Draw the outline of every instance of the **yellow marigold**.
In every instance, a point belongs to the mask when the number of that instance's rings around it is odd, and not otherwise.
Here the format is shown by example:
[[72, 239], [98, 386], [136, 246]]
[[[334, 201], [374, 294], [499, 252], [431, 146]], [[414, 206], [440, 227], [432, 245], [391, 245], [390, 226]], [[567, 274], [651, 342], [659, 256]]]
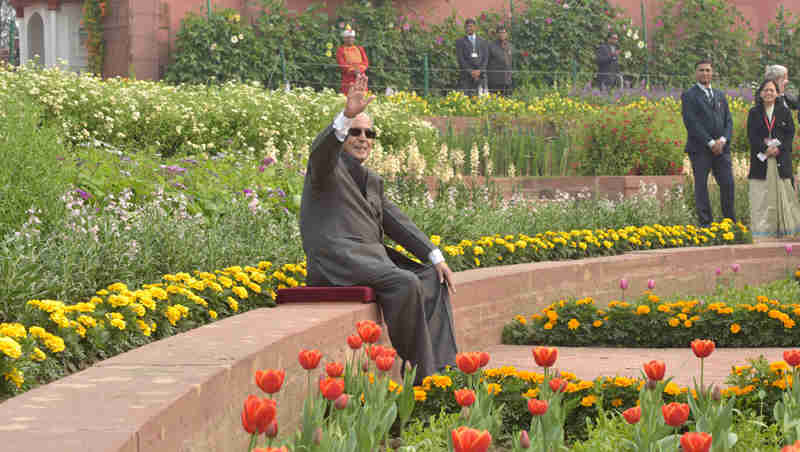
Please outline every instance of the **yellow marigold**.
[[554, 325], [552, 324], [554, 323], [548, 322], [544, 324], [543, 327], [546, 330], [552, 330], [552, 329]]
[[10, 337], [15, 339], [19, 338], [23, 338], [27, 336], [27, 333], [25, 328], [22, 324], [18, 323], [0, 323], [0, 336], [5, 336]]
[[628, 387], [632, 385], [633, 384], [633, 380], [629, 378], [625, 377], [615, 377], [613, 382], [615, 386], [620, 387]]
[[21, 387], [24, 382], [24, 377], [21, 371], [13, 367], [11, 370], [3, 375], [6, 380], [9, 380], [17, 386], [17, 388], [21, 388]]
[[414, 395], [415, 401], [417, 401], [424, 402], [427, 398], [427, 393], [423, 389], [419, 389], [415, 388], [414, 391]]
[[646, 315], [650, 313], [650, 307], [646, 305], [641, 305], [636, 308], [636, 314], [639, 315]]
[[146, 323], [139, 319], [136, 319], [137, 326], [142, 333], [144, 335], [149, 337], [151, 335], [152, 329]]
[[538, 396], [539, 394], [539, 388], [532, 388], [530, 389], [521, 395], [525, 398], [534, 398]]
[[20, 357], [22, 353], [22, 349], [20, 345], [17, 341], [10, 337], [0, 337], [0, 352], [13, 359], [16, 359]]
[[668, 323], [670, 327], [676, 327], [680, 324], [680, 320], [677, 318], [673, 317], [668, 320]]
[[568, 327], [570, 330], [574, 330], [578, 328], [580, 326], [580, 322], [577, 319], [573, 318], [568, 323]]
[[231, 289], [233, 293], [239, 297], [240, 299], [244, 299], [248, 298], [248, 294], [247, 290], [243, 287], [239, 286], [236, 286]]
[[648, 296], [648, 301], [654, 303], [658, 303], [660, 300], [660, 298], [656, 295], [651, 294], [651, 295]]
[[781, 374], [782, 374], [788, 370], [788, 364], [784, 361], [778, 361], [770, 363], [770, 371], [774, 373]]
[[107, 289], [110, 291], [116, 292], [120, 292], [128, 290], [128, 288], [124, 283], [118, 282], [108, 286]]
[[210, 318], [215, 319], [219, 316], [218, 315], [217, 312], [213, 310], [209, 310], [208, 313]]
[[527, 322], [527, 320], [524, 316], [520, 315], [516, 315], [514, 319], [519, 323], [525, 325]]
[[220, 276], [218, 279], [219, 283], [223, 285], [222, 286], [226, 288], [230, 288], [233, 284], [233, 280], [225, 276]]
[[500, 384], [495, 383], [491, 383], [487, 385], [487, 390], [488, 394], [498, 395], [501, 391], [502, 393], [502, 388]]
[[738, 334], [741, 330], [741, 326], [737, 323], [733, 323], [730, 327], [730, 329], [731, 333], [736, 334]]
[[690, 320], [687, 320], [683, 322], [685, 328], [691, 328], [693, 324], [694, 323]]
[[451, 386], [452, 386], [452, 380], [449, 376], [435, 375], [433, 377], [433, 385], [442, 389], [445, 389]]
[[582, 398], [580, 404], [585, 407], [589, 407], [595, 404], [597, 398], [596, 396], [592, 394], [593, 395], [589, 395]]
[[31, 358], [35, 361], [41, 362], [42, 361], [46, 360], [47, 356], [46, 355], [40, 348], [36, 347], [35, 347], [32, 352], [31, 354]]
[[226, 301], [227, 301], [228, 304], [232, 311], [237, 312], [239, 308], [238, 307], [238, 303], [236, 300], [229, 296]]
[[623, 400], [619, 398], [616, 398], [612, 400], [611, 403], [613, 407], [618, 407], [622, 406], [623, 402]]
[[664, 393], [674, 396], [675, 396], [679, 395], [682, 391], [679, 385], [671, 381], [665, 386], [664, 391]]
[[125, 330], [126, 326], [126, 322], [123, 320], [117, 319], [113, 319], [108, 323], [112, 326], [119, 329], [120, 330]]
[[62, 338], [51, 334], [47, 333], [43, 340], [46, 346], [50, 351], [55, 353], [63, 351], [65, 348], [65, 344]]
[[598, 319], [599, 320], [595, 320], [592, 325], [597, 328], [602, 326], [603, 325], [603, 321]]

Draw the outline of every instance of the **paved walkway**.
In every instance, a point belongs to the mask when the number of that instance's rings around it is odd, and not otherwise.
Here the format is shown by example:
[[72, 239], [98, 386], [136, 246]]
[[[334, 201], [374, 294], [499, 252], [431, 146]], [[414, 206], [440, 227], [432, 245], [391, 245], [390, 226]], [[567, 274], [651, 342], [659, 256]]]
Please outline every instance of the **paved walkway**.
[[[673, 376], [673, 381], [682, 386], [691, 386], [694, 378], [699, 380], [700, 362], [689, 347], [681, 348], [623, 348], [557, 347], [559, 352], [555, 367], [575, 374], [579, 379], [590, 380], [600, 376], [613, 376], [640, 377], [643, 363], [655, 359], [664, 361], [666, 365], [666, 376]], [[729, 374], [733, 365], [746, 365], [746, 358], [755, 358], [762, 354], [769, 362], [783, 361], [783, 352], [786, 348], [718, 348], [705, 360], [704, 379], [706, 383], [713, 383], [725, 387], [724, 381]], [[521, 370], [536, 371], [541, 372], [541, 368], [536, 365], [531, 352], [532, 346], [496, 345], [486, 350], [491, 356], [489, 367], [494, 368], [509, 365]]]

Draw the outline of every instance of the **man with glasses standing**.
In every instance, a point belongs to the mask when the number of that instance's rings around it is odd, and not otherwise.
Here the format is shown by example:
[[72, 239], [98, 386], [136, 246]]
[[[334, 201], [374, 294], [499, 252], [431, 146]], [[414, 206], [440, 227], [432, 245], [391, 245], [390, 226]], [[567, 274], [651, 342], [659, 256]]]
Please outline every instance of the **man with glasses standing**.
[[[384, 195], [382, 178], [363, 165], [370, 155], [376, 135], [371, 118], [363, 112], [373, 98], [366, 98], [367, 78], [363, 73], [358, 75], [347, 96], [345, 108], [313, 142], [306, 172], [300, 212], [300, 228], [304, 250], [308, 260], [307, 285], [312, 286], [367, 286], [373, 289], [387, 325], [392, 344], [402, 358], [417, 366], [416, 383], [455, 362], [456, 349], [449, 292], [455, 292], [452, 273], [439, 250], [399, 208]], [[430, 261], [431, 265], [421, 265], [384, 245], [384, 234], [402, 246], [422, 261]]]
[[687, 132], [687, 141], [685, 149], [689, 156], [693, 173], [696, 210], [700, 227], [709, 227], [713, 219], [707, 184], [708, 176], [711, 171], [720, 188], [721, 205], [723, 217], [736, 221], [734, 206], [734, 183], [730, 150], [733, 126], [732, 116], [724, 93], [711, 87], [713, 72], [710, 60], [699, 60], [695, 66], [696, 83], [681, 95], [682, 118]]
[[470, 18], [465, 21], [465, 31], [466, 35], [456, 41], [456, 52], [461, 74], [461, 89], [466, 95], [473, 96], [486, 89], [486, 73], [489, 55], [489, 49], [488, 42], [480, 38], [476, 34], [476, 21]]

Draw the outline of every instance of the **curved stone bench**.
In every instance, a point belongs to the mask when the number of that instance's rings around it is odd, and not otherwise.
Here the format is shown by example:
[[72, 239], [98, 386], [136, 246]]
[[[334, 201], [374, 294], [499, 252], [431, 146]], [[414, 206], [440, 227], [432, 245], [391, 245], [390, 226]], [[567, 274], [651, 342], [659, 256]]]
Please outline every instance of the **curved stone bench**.
[[[11, 452], [37, 450], [68, 452], [246, 451], [248, 437], [241, 428], [240, 415], [246, 395], [261, 393], [253, 381], [256, 369], [286, 368], [286, 380], [278, 399], [280, 432], [292, 431], [302, 406], [306, 374], [296, 361], [300, 348], [319, 348], [327, 360], [343, 360], [347, 352], [346, 339], [359, 319], [379, 320], [376, 304], [322, 303], [318, 304], [293, 304], [255, 310], [147, 345], [99, 363], [87, 369], [0, 403], [2, 451]], [[768, 282], [784, 276], [787, 269], [794, 269], [800, 258], [786, 256], [783, 243], [776, 243], [636, 252], [620, 256], [568, 261], [523, 264], [466, 271], [456, 274], [457, 293], [453, 298], [457, 340], [462, 351], [475, 351], [499, 343], [502, 327], [516, 314], [530, 314], [560, 298], [591, 295], [601, 304], [620, 297], [619, 279], [624, 276], [631, 282], [627, 297], [634, 298], [643, 291], [649, 278], [657, 280], [656, 292], [662, 295], [699, 293], [711, 290], [715, 284], [714, 270], [720, 266], [730, 276], [730, 264], [739, 263], [742, 269], [736, 276], [736, 284]]]

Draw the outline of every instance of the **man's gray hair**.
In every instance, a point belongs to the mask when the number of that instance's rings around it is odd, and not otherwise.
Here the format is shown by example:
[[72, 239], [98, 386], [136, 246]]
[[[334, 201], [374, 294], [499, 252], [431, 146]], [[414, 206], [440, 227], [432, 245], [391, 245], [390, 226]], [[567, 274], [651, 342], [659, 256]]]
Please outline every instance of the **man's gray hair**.
[[788, 69], [784, 66], [780, 65], [768, 65], [765, 70], [765, 74], [764, 78], [767, 80], [776, 81], [784, 76], [788, 73]]

